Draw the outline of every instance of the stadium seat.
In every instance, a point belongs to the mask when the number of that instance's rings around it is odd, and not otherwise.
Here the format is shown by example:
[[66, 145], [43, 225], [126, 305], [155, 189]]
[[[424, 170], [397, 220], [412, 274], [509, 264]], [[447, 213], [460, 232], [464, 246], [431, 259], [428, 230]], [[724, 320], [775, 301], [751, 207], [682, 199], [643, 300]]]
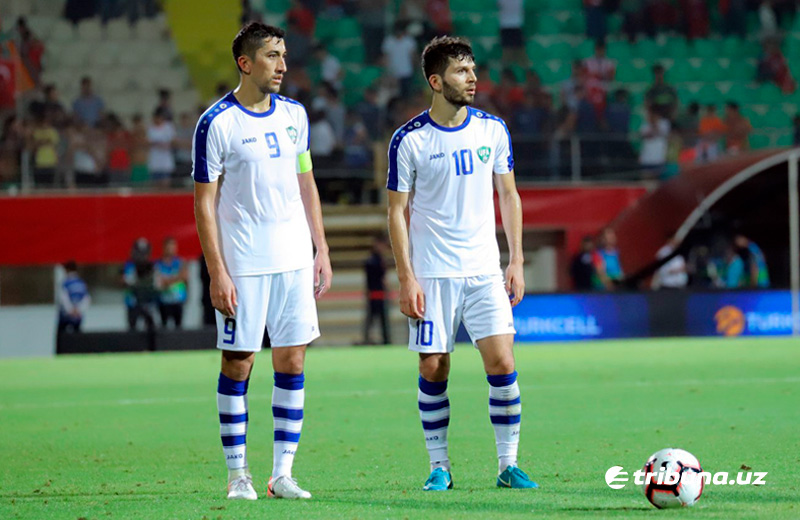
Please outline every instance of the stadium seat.
[[499, 37], [499, 21], [495, 13], [463, 13], [457, 18], [454, 17], [454, 28], [456, 33], [467, 38], [472, 39], [483, 37]]
[[785, 99], [784, 95], [776, 85], [772, 84], [763, 84], [756, 90], [756, 100], [758, 103], [771, 104], [775, 104], [782, 103]]
[[568, 15], [562, 19], [562, 29], [564, 33], [575, 34], [585, 34], [586, 26], [585, 18], [582, 10], [578, 10], [576, 11], [567, 11]]
[[696, 93], [694, 99], [702, 105], [711, 104], [719, 105], [724, 99], [724, 97], [715, 83], [707, 82], [702, 85]]
[[94, 47], [88, 55], [90, 65], [108, 67], [116, 64], [119, 56], [124, 50], [122, 46], [119, 42], [112, 42], [110, 41]]
[[752, 149], [759, 149], [768, 148], [772, 146], [772, 140], [769, 135], [761, 134], [755, 134], [750, 136], [749, 142]]
[[673, 59], [678, 60], [687, 59], [691, 57], [691, 52], [687, 41], [683, 38], [669, 38], [664, 45], [660, 46], [659, 53], [665, 56], [668, 56]]
[[588, 58], [594, 55], [594, 42], [588, 39], [584, 39], [573, 49], [575, 58], [583, 59]]
[[65, 19], [59, 19], [54, 25], [48, 39], [57, 42], [74, 41], [75, 37], [75, 31], [73, 25]]
[[32, 15], [27, 18], [27, 23], [31, 30], [37, 37], [42, 38], [48, 36], [58, 19], [58, 16], [54, 14], [40, 14], [38, 15]]
[[100, 41], [103, 37], [103, 29], [99, 18], [93, 18], [89, 19], [83, 20], [77, 25], [77, 34], [80, 39], [86, 41]]
[[108, 21], [106, 27], [106, 39], [114, 41], [126, 41], [132, 39], [132, 33], [130, 25], [126, 18], [116, 18]]
[[675, 60], [674, 64], [669, 69], [666, 74], [667, 81], [673, 83], [678, 83], [695, 82], [699, 80], [699, 68], [688, 60]]
[[554, 15], [552, 12], [540, 13], [536, 18], [536, 23], [526, 24], [526, 26], [532, 29], [535, 28], [534, 34], [539, 35], [558, 35], [564, 32], [564, 25], [558, 16]]
[[491, 12], [496, 10], [496, 3], [488, 2], [485, 0], [459, 0], [458, 5], [458, 10], [462, 12], [479, 13]]
[[725, 94], [725, 98], [728, 100], [733, 100], [742, 105], [750, 103], [754, 101], [756, 92], [746, 84], [741, 82], [733, 82], [728, 90]]
[[142, 18], [138, 20], [134, 28], [134, 32], [137, 38], [141, 40], [146, 40], [150, 41], [163, 39], [167, 28], [165, 19], [161, 16], [156, 16], [152, 18]]
[[666, 57], [661, 48], [654, 40], [648, 39], [640, 39], [634, 46], [632, 50], [632, 55], [637, 58], [644, 59], [652, 63], [659, 61], [662, 58]]
[[698, 39], [693, 41], [689, 48], [690, 56], [706, 59], [715, 59], [720, 57], [720, 46], [718, 40], [704, 39]]
[[259, 2], [253, 2], [253, 7], [257, 10], [263, 13], [282, 13], [288, 11], [291, 7], [291, 0], [262, 0], [258, 6]]
[[650, 68], [645, 60], [637, 59], [629, 61], [622, 61], [618, 63], [615, 80], [622, 83], [639, 82], [646, 82], [650, 80], [651, 75]]
[[365, 53], [361, 38], [347, 38], [345, 39], [336, 39], [332, 41], [329, 48], [329, 52], [336, 57], [343, 63], [363, 63], [365, 59]]
[[617, 60], [618, 64], [620, 64], [625, 61], [631, 59], [632, 55], [631, 48], [627, 40], [622, 40], [620, 41], [612, 41], [607, 43], [607, 55], [611, 58]]

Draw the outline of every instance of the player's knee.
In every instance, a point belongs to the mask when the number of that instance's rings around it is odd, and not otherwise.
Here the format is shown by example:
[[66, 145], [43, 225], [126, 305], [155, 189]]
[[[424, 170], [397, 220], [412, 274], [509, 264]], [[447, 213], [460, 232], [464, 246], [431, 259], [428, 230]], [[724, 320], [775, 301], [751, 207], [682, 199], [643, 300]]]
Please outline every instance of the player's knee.
[[504, 375], [512, 373], [515, 369], [514, 357], [510, 355], [497, 358], [489, 363], [488, 362], [485, 368], [488, 375]]
[[420, 373], [425, 380], [432, 381], [442, 381], [446, 380], [449, 374], [450, 364], [449, 356], [440, 354], [434, 354], [430, 355], [425, 355], [420, 357]]
[[235, 353], [227, 351], [223, 353], [222, 364], [222, 372], [225, 376], [237, 381], [245, 381], [249, 376], [252, 368], [254, 357], [251, 353]]

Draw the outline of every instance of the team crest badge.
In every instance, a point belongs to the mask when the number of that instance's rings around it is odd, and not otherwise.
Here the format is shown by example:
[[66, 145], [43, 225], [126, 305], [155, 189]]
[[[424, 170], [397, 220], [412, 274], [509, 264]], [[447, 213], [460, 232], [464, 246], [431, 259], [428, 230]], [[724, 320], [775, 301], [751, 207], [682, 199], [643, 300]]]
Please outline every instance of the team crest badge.
[[288, 134], [293, 143], [295, 144], [297, 143], [298, 133], [296, 128], [292, 126], [286, 128]]
[[488, 147], [482, 146], [484, 147], [480, 147], [477, 151], [477, 154], [479, 158], [483, 163], [487, 163], [489, 159], [491, 153], [491, 149]]

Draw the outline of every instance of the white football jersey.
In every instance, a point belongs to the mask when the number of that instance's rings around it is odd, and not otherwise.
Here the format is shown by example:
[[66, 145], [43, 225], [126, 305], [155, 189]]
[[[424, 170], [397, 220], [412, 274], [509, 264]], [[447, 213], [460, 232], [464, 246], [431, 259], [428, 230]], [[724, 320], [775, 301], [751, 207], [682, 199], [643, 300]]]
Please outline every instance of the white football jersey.
[[237, 276], [268, 274], [302, 269], [313, 265], [313, 253], [310, 233], [296, 176], [299, 172], [298, 156], [309, 150], [308, 121], [305, 109], [299, 102], [272, 93], [270, 109], [263, 113], [255, 113], [245, 109], [230, 92], [202, 115], [195, 130], [192, 149], [193, 177], [196, 182], [220, 182], [217, 204], [217, 216], [223, 257], [230, 275]]
[[501, 273], [493, 197], [493, 174], [507, 174], [513, 170], [514, 162], [510, 135], [504, 122], [500, 118], [469, 106], [466, 120], [457, 127], [443, 127], [434, 122], [427, 111], [414, 118], [396, 131], [389, 146], [389, 167], [387, 189], [410, 193], [410, 249], [412, 265], [417, 278], [462, 277]]

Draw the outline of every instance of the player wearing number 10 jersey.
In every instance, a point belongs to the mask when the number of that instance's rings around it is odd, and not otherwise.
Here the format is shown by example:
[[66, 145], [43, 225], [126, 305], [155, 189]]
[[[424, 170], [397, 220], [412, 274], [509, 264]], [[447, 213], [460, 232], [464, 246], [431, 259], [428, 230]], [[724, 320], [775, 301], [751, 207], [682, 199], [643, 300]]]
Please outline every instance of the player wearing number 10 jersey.
[[[489, 384], [489, 416], [495, 431], [499, 468], [496, 483], [497, 487], [524, 488], [538, 487], [517, 465], [521, 411], [520, 396], [512, 349], [514, 333], [512, 307], [522, 299], [524, 292], [520, 199], [514, 181], [514, 161], [509, 133], [503, 120], [468, 105], [474, 101], [476, 82], [474, 58], [468, 41], [458, 38], [446, 37], [433, 39], [421, 54], [425, 78], [433, 92], [431, 108], [399, 128], [390, 141], [388, 182], [389, 226], [400, 285], [400, 310], [409, 317], [409, 348], [419, 353], [418, 405], [432, 470], [423, 490], [446, 490], [452, 487], [447, 441], [450, 412], [447, 381], [456, 332], [461, 321], [482, 357]], [[503, 224], [510, 251], [510, 260], [503, 279], [495, 230], [493, 183], [497, 189]]]
[[[274, 380], [272, 407], [274, 429], [273, 467], [267, 490], [269, 496], [287, 498], [310, 498], [310, 494], [299, 487], [290, 474], [303, 423], [305, 347], [319, 335], [315, 300], [331, 286], [331, 269], [309, 149], [309, 124], [303, 105], [277, 94], [286, 68], [283, 30], [256, 22], [244, 26], [233, 41], [233, 55], [240, 72], [240, 85], [202, 114], [195, 130], [193, 148], [196, 217], [198, 232], [211, 278], [210, 291], [217, 318], [218, 335], [217, 346], [223, 353], [217, 396], [221, 438], [228, 469], [228, 499], [257, 499], [245, 455], [248, 414], [247, 388], [256, 352], [260, 351], [266, 325], [270, 337]], [[312, 239], [318, 253], [313, 257]]]

